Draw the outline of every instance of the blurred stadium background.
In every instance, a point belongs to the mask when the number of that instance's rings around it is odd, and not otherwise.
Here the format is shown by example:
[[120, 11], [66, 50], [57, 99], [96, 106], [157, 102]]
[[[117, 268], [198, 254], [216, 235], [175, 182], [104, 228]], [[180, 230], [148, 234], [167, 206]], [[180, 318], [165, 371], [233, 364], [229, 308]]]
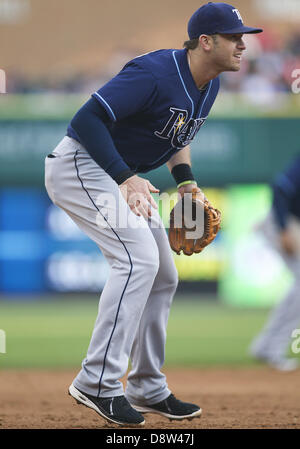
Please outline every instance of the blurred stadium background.
[[[64, 213], [51, 203], [44, 189], [44, 159], [64, 135], [68, 121], [90, 94], [118, 72], [126, 61], [137, 55], [159, 48], [180, 48], [187, 37], [186, 25], [190, 16], [203, 2], [192, 0], [176, 2], [170, 0], [145, 2], [134, 0], [110, 2], [106, 0], [0, 0], [0, 68], [6, 76], [6, 94], [0, 94], [0, 328], [6, 332], [7, 343], [6, 354], [0, 354], [0, 367], [73, 367], [78, 365], [85, 353], [96, 315], [98, 296], [106, 280], [108, 268], [98, 248], [81, 233]], [[267, 213], [271, 201], [270, 182], [299, 150], [300, 84], [297, 79], [300, 75], [300, 2], [296, 0], [237, 0], [232, 2], [239, 9], [247, 24], [264, 28], [264, 34], [245, 37], [248, 49], [240, 72], [223, 74], [221, 78], [221, 91], [208, 121], [192, 145], [194, 171], [207, 196], [224, 213], [223, 227], [216, 241], [200, 255], [175, 257], [180, 277], [180, 284], [169, 321], [167, 356], [167, 364], [201, 365], [220, 364], [253, 364], [247, 353], [247, 346], [266, 318], [269, 309], [289, 286], [291, 276], [255, 233], [252, 226]], [[173, 180], [165, 167], [152, 172], [149, 179], [164, 192], [174, 189]]]

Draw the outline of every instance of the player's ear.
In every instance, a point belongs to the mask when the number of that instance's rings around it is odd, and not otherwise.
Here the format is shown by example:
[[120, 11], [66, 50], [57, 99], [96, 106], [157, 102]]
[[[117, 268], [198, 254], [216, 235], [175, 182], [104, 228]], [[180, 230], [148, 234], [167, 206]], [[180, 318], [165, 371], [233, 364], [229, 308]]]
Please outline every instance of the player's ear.
[[202, 34], [199, 38], [199, 46], [205, 51], [210, 51], [213, 47], [213, 40], [211, 36]]

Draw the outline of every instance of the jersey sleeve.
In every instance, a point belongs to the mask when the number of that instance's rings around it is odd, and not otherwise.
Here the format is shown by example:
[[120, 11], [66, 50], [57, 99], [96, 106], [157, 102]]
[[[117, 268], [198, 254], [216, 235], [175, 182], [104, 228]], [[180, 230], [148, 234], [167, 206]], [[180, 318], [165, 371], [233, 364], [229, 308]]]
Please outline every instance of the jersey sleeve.
[[289, 166], [284, 174], [280, 177], [279, 178], [277, 182], [285, 193], [291, 195], [295, 194], [297, 190], [300, 190], [300, 156], [297, 156], [292, 162]]
[[156, 81], [152, 74], [148, 71], [135, 63], [131, 62], [126, 65], [118, 75], [117, 75], [92, 95], [96, 99], [98, 100], [105, 109], [113, 121], [118, 121], [135, 114], [149, 107], [155, 95], [156, 87]]
[[272, 186], [273, 192], [273, 207], [275, 214], [275, 219], [278, 225], [282, 230], [286, 227], [289, 214], [290, 213], [291, 203], [294, 199], [296, 195], [299, 195], [300, 189], [300, 157], [297, 157], [290, 165], [285, 172], [278, 175], [274, 182]]

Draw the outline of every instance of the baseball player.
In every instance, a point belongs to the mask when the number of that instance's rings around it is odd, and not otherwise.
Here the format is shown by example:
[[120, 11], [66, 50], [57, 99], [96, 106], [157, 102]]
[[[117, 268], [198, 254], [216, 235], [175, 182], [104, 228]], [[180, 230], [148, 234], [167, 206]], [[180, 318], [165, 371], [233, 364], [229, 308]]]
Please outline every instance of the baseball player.
[[[170, 308], [177, 285], [177, 274], [167, 236], [151, 193], [160, 192], [151, 182], [139, 176], [166, 163], [174, 178], [180, 194], [192, 191], [196, 184], [191, 168], [189, 144], [204, 123], [219, 91], [219, 74], [224, 71], [239, 71], [245, 45], [242, 37], [244, 33], [259, 33], [261, 29], [245, 27], [238, 9], [224, 3], [207, 3], [194, 13], [188, 23], [189, 39], [182, 49], [159, 50], [137, 57], [126, 64], [119, 74], [93, 94], [71, 121], [66, 135], [46, 160], [46, 187], [51, 200], [64, 210], [85, 233], [98, 245], [110, 266], [110, 274], [99, 301], [99, 311], [88, 350], [80, 371], [69, 388], [69, 393], [79, 402], [93, 409], [110, 422], [130, 426], [141, 426], [145, 423], [142, 413], [154, 412], [170, 419], [191, 419], [201, 415], [200, 406], [180, 401], [172, 394], [161, 370], [165, 356], [166, 327]], [[120, 379], [127, 371], [129, 359], [131, 363], [125, 393]], [[197, 186], [197, 194], [203, 201], [204, 195]]]
[[250, 353], [255, 357], [282, 371], [296, 370], [299, 366], [297, 359], [286, 356], [293, 330], [298, 328], [300, 323], [300, 300], [299, 296], [300, 286], [300, 155], [292, 161], [287, 169], [276, 178], [272, 186], [273, 198], [272, 208], [267, 217], [257, 225], [257, 229], [264, 235], [271, 247], [275, 249], [294, 276], [294, 281], [289, 291], [274, 309], [260, 334], [254, 340], [250, 348]]

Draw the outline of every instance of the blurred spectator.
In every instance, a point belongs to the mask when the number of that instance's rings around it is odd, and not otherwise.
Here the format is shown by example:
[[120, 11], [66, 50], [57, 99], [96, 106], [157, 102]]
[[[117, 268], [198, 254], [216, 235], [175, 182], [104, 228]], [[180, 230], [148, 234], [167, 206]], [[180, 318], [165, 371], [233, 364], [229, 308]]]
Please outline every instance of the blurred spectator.
[[287, 44], [287, 49], [292, 55], [300, 57], [300, 32], [297, 32], [293, 35], [292, 35]]
[[284, 81], [280, 77], [280, 73], [277, 73], [274, 66], [272, 70], [268, 71], [259, 69], [258, 61], [254, 60], [249, 63], [248, 72], [240, 84], [240, 90], [248, 99], [252, 104], [271, 106], [278, 104], [279, 99], [278, 94], [279, 91], [286, 91]]

